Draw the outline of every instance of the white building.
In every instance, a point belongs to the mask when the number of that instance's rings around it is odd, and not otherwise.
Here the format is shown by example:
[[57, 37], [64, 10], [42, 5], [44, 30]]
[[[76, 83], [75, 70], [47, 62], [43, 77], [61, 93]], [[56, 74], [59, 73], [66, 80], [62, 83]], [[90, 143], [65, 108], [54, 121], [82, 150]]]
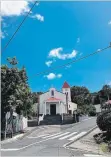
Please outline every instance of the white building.
[[72, 102], [71, 101], [71, 92], [70, 87], [66, 81], [63, 85], [62, 90], [62, 92], [58, 91], [54, 88], [50, 88], [49, 91], [46, 92], [41, 95], [40, 94], [39, 105], [39, 114], [48, 115], [46, 114], [50, 115], [53, 115], [67, 113], [72, 114], [74, 110], [78, 109], [77, 108], [77, 104], [76, 104]]

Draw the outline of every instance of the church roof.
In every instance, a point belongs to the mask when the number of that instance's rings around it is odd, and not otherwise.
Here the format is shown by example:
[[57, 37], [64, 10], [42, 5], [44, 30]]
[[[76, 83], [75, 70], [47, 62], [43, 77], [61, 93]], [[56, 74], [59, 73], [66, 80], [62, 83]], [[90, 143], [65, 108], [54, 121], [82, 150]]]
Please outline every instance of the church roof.
[[65, 81], [62, 88], [70, 88], [69, 84], [66, 82]]
[[47, 101], [60, 101], [61, 99], [53, 97], [51, 97], [46, 100]]

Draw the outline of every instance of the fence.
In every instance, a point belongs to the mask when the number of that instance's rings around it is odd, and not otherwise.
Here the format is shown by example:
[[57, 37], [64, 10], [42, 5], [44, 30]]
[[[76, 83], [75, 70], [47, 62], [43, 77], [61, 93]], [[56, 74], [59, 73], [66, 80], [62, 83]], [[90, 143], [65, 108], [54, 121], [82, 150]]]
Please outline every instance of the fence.
[[23, 115], [18, 115], [18, 114], [14, 112], [13, 115], [13, 116], [12, 118], [9, 111], [6, 115], [5, 126], [4, 130], [3, 128], [1, 128], [2, 132], [1, 130], [1, 136], [2, 138], [7, 137], [9, 137], [13, 135], [11, 134], [16, 134], [20, 132], [23, 132], [24, 129], [27, 128], [27, 118], [23, 117]]
[[63, 117], [62, 124], [69, 124], [73, 123], [73, 115], [69, 114], [63, 114]]

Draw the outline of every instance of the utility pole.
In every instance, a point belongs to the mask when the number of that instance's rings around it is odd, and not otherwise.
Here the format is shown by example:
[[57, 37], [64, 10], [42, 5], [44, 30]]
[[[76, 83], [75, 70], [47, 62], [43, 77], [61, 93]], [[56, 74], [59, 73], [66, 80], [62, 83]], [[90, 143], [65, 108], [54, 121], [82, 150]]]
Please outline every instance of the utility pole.
[[7, 127], [7, 113], [5, 113], [5, 130], [4, 139], [6, 139]]
[[13, 136], [13, 110], [12, 105], [10, 110], [11, 122], [11, 139]]
[[68, 93], [66, 93], [66, 100], [67, 110], [67, 114], [68, 112]]
[[38, 96], [38, 100], [37, 109], [37, 120], [39, 126], [39, 112], [40, 100], [40, 96]]

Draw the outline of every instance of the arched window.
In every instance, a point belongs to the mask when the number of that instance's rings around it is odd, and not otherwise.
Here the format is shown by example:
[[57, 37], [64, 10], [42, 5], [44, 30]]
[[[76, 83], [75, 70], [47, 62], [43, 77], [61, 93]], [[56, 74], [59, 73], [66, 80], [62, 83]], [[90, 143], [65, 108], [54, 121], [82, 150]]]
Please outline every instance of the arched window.
[[54, 94], [54, 90], [51, 90], [51, 95], [53, 98]]

